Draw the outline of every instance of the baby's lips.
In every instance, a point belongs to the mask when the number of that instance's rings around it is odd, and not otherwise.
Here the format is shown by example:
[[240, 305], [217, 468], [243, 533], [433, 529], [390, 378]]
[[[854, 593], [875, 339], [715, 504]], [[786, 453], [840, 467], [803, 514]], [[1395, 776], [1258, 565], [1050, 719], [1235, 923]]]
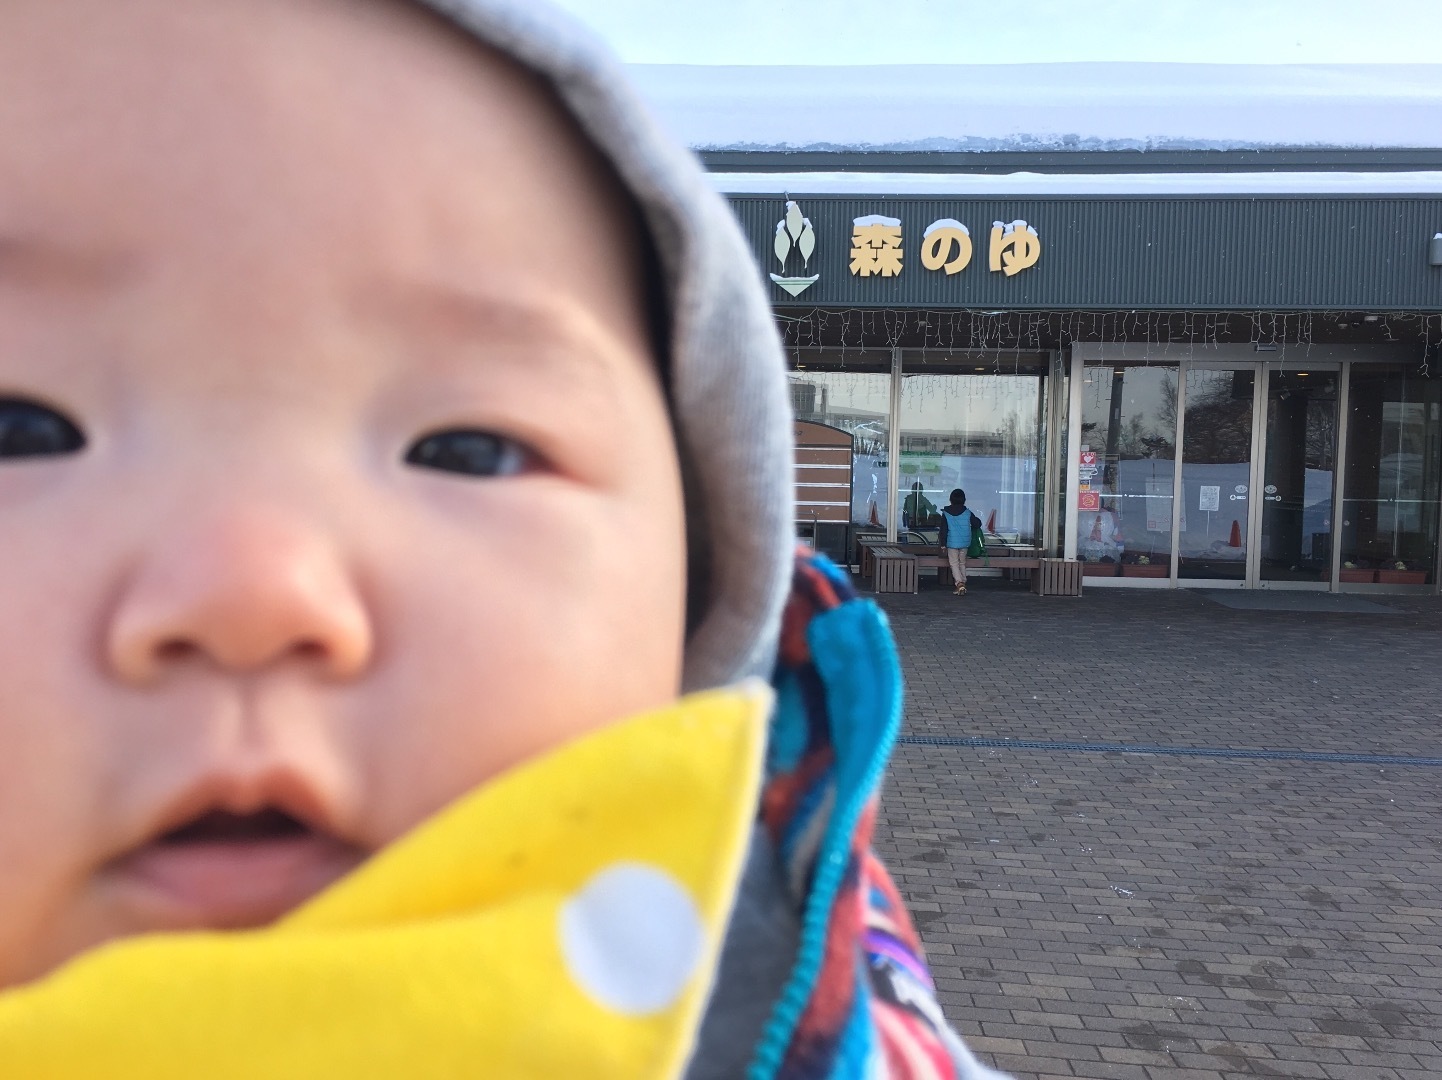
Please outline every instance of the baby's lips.
[[229, 929], [262, 926], [283, 916], [353, 869], [365, 857], [364, 852], [334, 837], [303, 827], [270, 835], [237, 836], [207, 835], [203, 829], [186, 829], [152, 840], [112, 865], [111, 876], [134, 903], [139, 905], [148, 929]]
[[347, 839], [333, 825], [327, 802], [317, 787], [295, 770], [277, 768], [267, 771], [217, 771], [202, 778], [162, 806], [137, 842], [108, 865], [105, 872], [146, 930], [259, 927], [282, 916], [360, 864], [368, 851]]
[[[280, 832], [303, 830], [340, 838], [343, 834], [330, 801], [323, 793], [323, 788], [297, 768], [279, 765], [261, 769], [222, 765], [207, 772], [167, 799], [163, 800], [134, 844], [137, 849], [144, 843], [178, 837], [209, 822], [228, 817], [235, 825], [251, 818], [251, 830], [259, 835], [274, 835]], [[289, 822], [289, 828], [283, 827], [279, 822]], [[211, 834], [220, 832], [217, 824]]]

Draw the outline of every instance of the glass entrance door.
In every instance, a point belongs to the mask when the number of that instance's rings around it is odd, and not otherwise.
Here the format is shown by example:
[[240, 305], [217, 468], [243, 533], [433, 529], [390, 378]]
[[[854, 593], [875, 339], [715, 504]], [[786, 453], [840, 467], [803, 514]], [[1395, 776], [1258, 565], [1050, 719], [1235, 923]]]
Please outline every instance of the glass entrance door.
[[1184, 366], [1180, 485], [1182, 499], [1177, 526], [1177, 575], [1180, 582], [1232, 583], [1240, 587], [1248, 582], [1251, 523], [1256, 396], [1258, 364], [1212, 365], [1190, 364]]
[[1442, 380], [1427, 377], [1413, 365], [1352, 363], [1345, 406], [1346, 423], [1344, 492], [1337, 531], [1339, 580], [1342, 585], [1420, 586], [1437, 582], [1439, 499], [1442, 494]]
[[1185, 370], [1181, 481], [1184, 502], [1178, 527], [1178, 580], [1252, 587], [1329, 588], [1331, 574], [1340, 372], [1338, 365], [1300, 366], [1268, 364], [1188, 365]]
[[1291, 582], [1293, 587], [1327, 588], [1330, 583], [1337, 445], [1339, 369], [1335, 366], [1303, 368], [1266, 364], [1265, 449], [1259, 496], [1261, 510], [1255, 549], [1254, 583], [1262, 587]]
[[1095, 584], [1141, 587], [1312, 589], [1431, 585], [1438, 579], [1442, 482], [1442, 384], [1405, 363], [1379, 359], [1307, 362], [1283, 357], [1261, 360], [1183, 357], [1170, 364], [1104, 357], [1097, 351], [1074, 362], [1071, 418], [1080, 428], [1070, 443], [1068, 548]]

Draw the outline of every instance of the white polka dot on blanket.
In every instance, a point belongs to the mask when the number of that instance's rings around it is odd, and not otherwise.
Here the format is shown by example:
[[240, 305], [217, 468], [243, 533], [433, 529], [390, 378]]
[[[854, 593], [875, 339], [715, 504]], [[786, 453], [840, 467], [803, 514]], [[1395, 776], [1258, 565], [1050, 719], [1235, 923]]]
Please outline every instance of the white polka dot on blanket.
[[700, 960], [705, 933], [698, 910], [686, 888], [663, 870], [637, 862], [614, 864], [594, 875], [562, 908], [559, 921], [560, 944], [569, 974], [579, 987], [600, 1004], [625, 1015], [642, 1016], [666, 1009], [680, 997]]

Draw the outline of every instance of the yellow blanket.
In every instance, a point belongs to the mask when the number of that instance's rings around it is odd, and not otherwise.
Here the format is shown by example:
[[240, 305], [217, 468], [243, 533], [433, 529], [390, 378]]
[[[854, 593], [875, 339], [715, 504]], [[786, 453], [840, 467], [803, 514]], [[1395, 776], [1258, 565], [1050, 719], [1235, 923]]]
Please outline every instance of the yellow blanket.
[[613, 726], [524, 765], [460, 800], [274, 927], [248, 932], [156, 935], [120, 941], [88, 953], [41, 981], [0, 995], [0, 1078], [123, 1080], [406, 1077], [669, 1077], [680, 1073], [695, 1037], [754, 821], [770, 690], [756, 681], [739, 688], [689, 697], [670, 708]]

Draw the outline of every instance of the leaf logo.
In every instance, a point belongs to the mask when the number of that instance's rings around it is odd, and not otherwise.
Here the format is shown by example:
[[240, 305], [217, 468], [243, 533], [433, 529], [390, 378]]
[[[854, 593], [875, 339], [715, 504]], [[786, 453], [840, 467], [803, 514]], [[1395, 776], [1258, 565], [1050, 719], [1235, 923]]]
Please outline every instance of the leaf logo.
[[[797, 296], [819, 280], [819, 275], [804, 276], [816, 247], [815, 231], [809, 218], [805, 217], [797, 202], [787, 200], [785, 216], [776, 224], [773, 250], [783, 273], [769, 273], [770, 280], [792, 296]], [[793, 252], [800, 255], [803, 272], [802, 276], [785, 276], [785, 270]]]

